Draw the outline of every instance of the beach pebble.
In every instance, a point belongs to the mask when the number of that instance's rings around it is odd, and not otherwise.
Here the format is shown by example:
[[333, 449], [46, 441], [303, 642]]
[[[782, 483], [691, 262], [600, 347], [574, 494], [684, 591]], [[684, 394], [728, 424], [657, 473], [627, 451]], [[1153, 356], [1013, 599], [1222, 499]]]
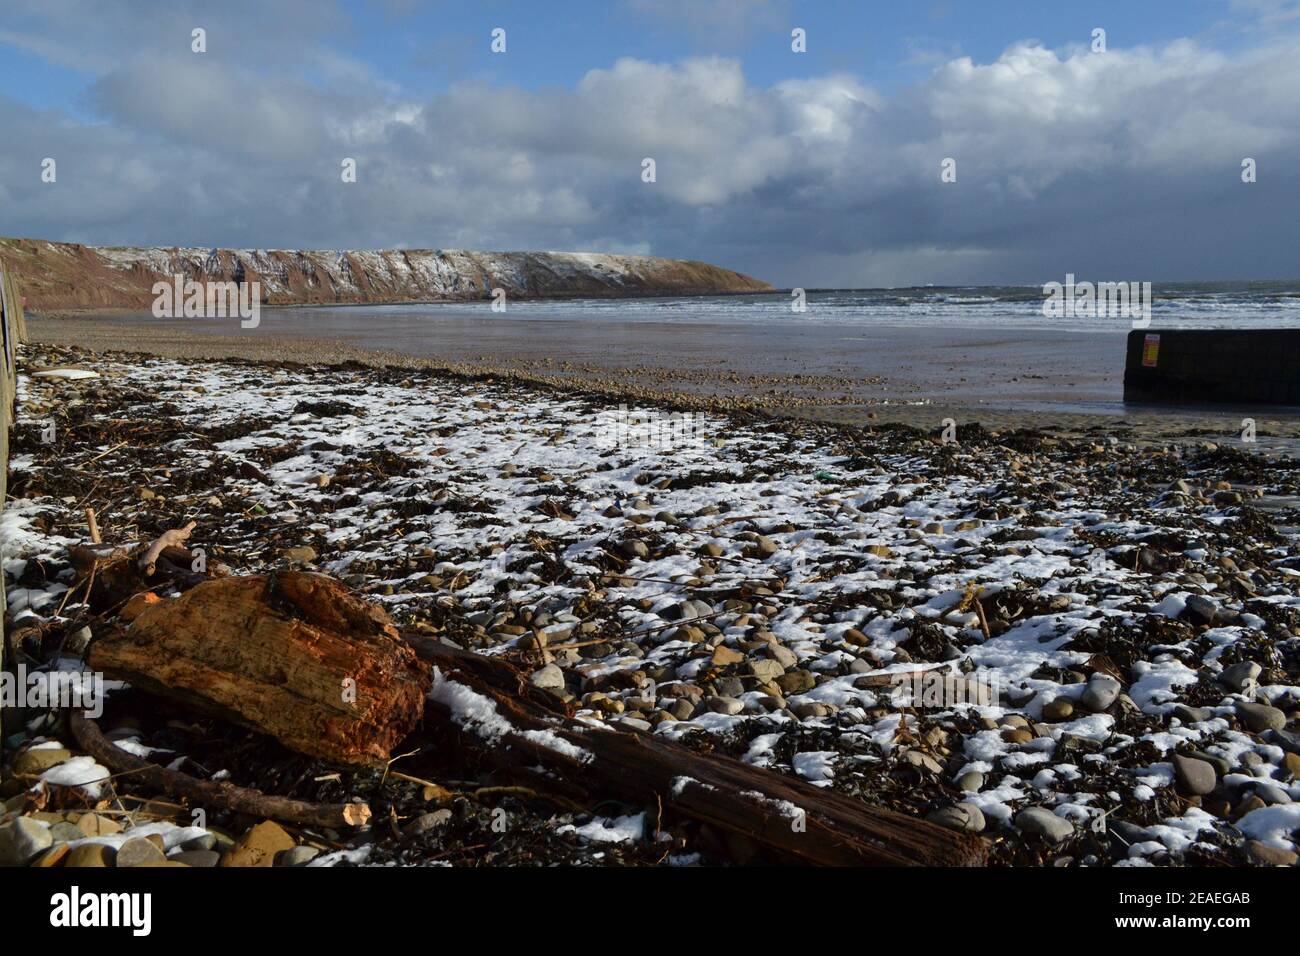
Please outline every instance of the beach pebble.
[[1215, 768], [1206, 761], [1174, 753], [1172, 759], [1176, 780], [1182, 792], [1194, 795], [1202, 795], [1210, 793], [1217, 784]]
[[1246, 693], [1252, 691], [1258, 678], [1262, 671], [1262, 666], [1253, 661], [1242, 661], [1225, 668], [1218, 676], [1218, 682], [1234, 691]]
[[984, 774], [977, 771], [970, 771], [963, 774], [958, 778], [957, 783], [961, 790], [965, 792], [978, 792], [983, 788], [985, 781]]
[[63, 864], [65, 868], [105, 868], [114, 866], [115, 852], [112, 847], [102, 844], [83, 844], [72, 848]]
[[276, 854], [295, 847], [295, 841], [277, 824], [271, 821], [265, 821], [252, 827], [242, 835], [222, 858], [220, 865], [224, 867], [273, 867]]
[[167, 859], [163, 849], [158, 843], [146, 837], [139, 837], [125, 841], [118, 849], [115, 864], [119, 868], [134, 867], [163, 862]]
[[1044, 808], [1038, 807], [1030, 807], [1019, 812], [1015, 818], [1015, 826], [1024, 833], [1040, 837], [1050, 843], [1057, 844], [1064, 842], [1074, 833], [1074, 827], [1070, 822]]
[[1046, 720], [1053, 722], [1058, 722], [1070, 719], [1074, 712], [1074, 705], [1068, 698], [1057, 697], [1045, 705], [1043, 709], [1043, 715]]
[[1174, 705], [1170, 713], [1185, 724], [1196, 723], [1210, 720], [1213, 716], [1211, 711], [1207, 708], [1194, 708], [1180, 703]]
[[748, 668], [751, 675], [761, 681], [772, 681], [784, 674], [785, 670], [778, 661], [767, 659], [752, 660], [748, 664]]
[[711, 712], [732, 715], [740, 714], [744, 708], [743, 702], [733, 697], [721, 696], [715, 696], [704, 699], [704, 707]]
[[563, 691], [566, 686], [565, 676], [563, 670], [552, 662], [533, 672], [529, 678], [529, 683], [540, 689], [550, 691]]
[[809, 670], [799, 669], [781, 675], [776, 679], [776, 683], [786, 695], [793, 695], [806, 692], [816, 686], [816, 678]]
[[1212, 624], [1219, 610], [1217, 603], [1202, 595], [1194, 595], [1187, 598], [1185, 612], [1188, 618], [1192, 623], [1206, 625]]
[[1280, 729], [1275, 729], [1269, 734], [1268, 739], [1288, 753], [1295, 755], [1300, 755], [1300, 734]]
[[1080, 699], [1083, 706], [1094, 713], [1104, 712], [1113, 704], [1118, 697], [1122, 687], [1117, 679], [1107, 674], [1097, 672], [1090, 676], [1087, 685]]
[[30, 817], [21, 816], [0, 826], [0, 866], [23, 866], [39, 854], [51, 846], [53, 842], [49, 829]]
[[1268, 730], [1277, 731], [1282, 730], [1286, 723], [1286, 716], [1284, 712], [1277, 708], [1264, 704], [1253, 702], [1236, 704], [1236, 714], [1247, 728], [1257, 733]]
[[29, 749], [21, 753], [13, 760], [12, 767], [14, 773], [26, 775], [36, 775], [70, 759], [73, 755], [69, 750], [57, 747]]
[[972, 833], [978, 833], [983, 831], [985, 827], [985, 819], [981, 810], [974, 804], [963, 802], [933, 811], [925, 817], [929, 821], [954, 830]]

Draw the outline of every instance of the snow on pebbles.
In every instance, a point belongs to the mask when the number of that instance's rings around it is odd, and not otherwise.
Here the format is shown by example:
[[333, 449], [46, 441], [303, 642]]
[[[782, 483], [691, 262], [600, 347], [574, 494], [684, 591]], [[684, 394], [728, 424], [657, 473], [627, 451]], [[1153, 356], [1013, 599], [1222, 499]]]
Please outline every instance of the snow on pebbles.
[[[617, 399], [399, 370], [293, 368], [154, 360], [96, 363], [102, 381], [22, 381], [24, 411], [37, 416], [79, 390], [111, 389], [117, 419], [167, 422], [167, 441], [151, 451], [88, 444], [56, 452], [25, 442], [13, 464], [22, 487], [97, 457], [95, 474], [135, 495], [111, 523], [161, 529], [196, 519], [195, 542], [241, 571], [303, 562], [344, 579], [416, 626], [431, 620], [454, 642], [526, 663], [536, 684], [573, 703], [579, 716], [676, 738], [707, 735], [716, 750], [954, 827], [999, 834], [996, 861], [1140, 865], [1203, 861], [1294, 863], [1300, 816], [1300, 736], [1291, 732], [1300, 704], [1300, 608], [1295, 510], [1259, 508], [1296, 492], [1296, 464], [1209, 445], [1132, 445], [1132, 435], [1072, 438], [962, 426], [955, 443], [905, 428], [855, 429], [705, 413], [658, 427], [621, 429]], [[29, 614], [50, 613], [67, 581], [31, 588], [24, 571], [34, 559], [57, 560], [75, 523], [60, 499], [28, 495], [1, 523], [11, 599]], [[655, 838], [633, 812], [568, 828], [576, 838], [601, 843]]]

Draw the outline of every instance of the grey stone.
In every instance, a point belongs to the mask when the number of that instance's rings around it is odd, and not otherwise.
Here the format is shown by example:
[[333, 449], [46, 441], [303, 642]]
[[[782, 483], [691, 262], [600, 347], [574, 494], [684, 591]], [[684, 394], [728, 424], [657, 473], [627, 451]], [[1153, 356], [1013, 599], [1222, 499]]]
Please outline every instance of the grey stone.
[[1213, 716], [1211, 711], [1206, 708], [1194, 708], [1180, 703], [1175, 705], [1171, 712], [1171, 716], [1176, 717], [1184, 723], [1196, 723], [1210, 720]]
[[618, 549], [626, 558], [646, 558], [649, 554], [648, 546], [642, 541], [635, 539], [629, 539], [618, 544]]
[[1221, 777], [1225, 776], [1232, 771], [1232, 764], [1225, 758], [1212, 754], [1197, 750], [1189, 752], [1188, 756], [1192, 757], [1210, 764]]
[[534, 672], [529, 678], [529, 682], [537, 688], [549, 691], [565, 690], [565, 676], [563, 670], [552, 662]]
[[0, 826], [0, 866], [23, 866], [38, 854], [51, 846], [53, 842], [49, 829], [30, 817], [19, 817], [14, 820]]
[[1120, 682], [1110, 675], [1095, 672], [1090, 678], [1080, 700], [1083, 706], [1093, 712], [1103, 712], [1111, 706], [1119, 695], [1121, 688]]
[[705, 698], [704, 705], [709, 711], [729, 715], [736, 715], [741, 713], [744, 707], [743, 702], [733, 697], [721, 696]]
[[217, 836], [209, 831], [200, 836], [188, 840], [181, 844], [182, 851], [196, 851], [213, 850], [217, 846], [218, 840]]
[[957, 782], [958, 786], [965, 792], [978, 792], [983, 788], [985, 781], [984, 774], [977, 771], [969, 771], [961, 776]]
[[1219, 610], [1216, 603], [1202, 595], [1192, 595], [1186, 601], [1186, 614], [1193, 623], [1212, 625]]
[[1273, 784], [1260, 782], [1254, 785], [1254, 792], [1268, 805], [1279, 805], [1290, 804], [1292, 800], [1289, 794], [1282, 788]]
[[1248, 693], [1253, 690], [1256, 681], [1262, 671], [1261, 665], [1253, 661], [1241, 661], [1225, 669], [1218, 677], [1218, 682], [1237, 692], [1244, 692]]
[[1250, 702], [1237, 704], [1236, 713], [1241, 720], [1250, 730], [1258, 733], [1267, 730], [1277, 731], [1283, 729], [1286, 723], [1286, 716], [1284, 712], [1277, 708], [1264, 704]]
[[1270, 741], [1289, 753], [1297, 755], [1300, 755], [1300, 735], [1292, 732], [1281, 729], [1277, 729], [1272, 731], [1269, 737]]
[[1030, 807], [1019, 812], [1015, 819], [1015, 826], [1024, 833], [1041, 837], [1050, 843], [1057, 844], [1064, 842], [1074, 833], [1074, 827], [1070, 822], [1042, 807]]
[[931, 812], [926, 818], [929, 821], [954, 830], [972, 833], [978, 833], [983, 831], [986, 825], [983, 813], [978, 807], [970, 803], [963, 802]]
[[1172, 758], [1176, 781], [1183, 792], [1194, 795], [1204, 795], [1210, 793], [1216, 785], [1217, 777], [1214, 767], [1206, 761], [1175, 753]]
[[[278, 852], [274, 860], [274, 867], [287, 867], [304, 866], [319, 855], [320, 851], [317, 847], [300, 845]], [[448, 813], [451, 811], [439, 811]]]
[[806, 692], [816, 686], [815, 676], [809, 671], [804, 669], [800, 669], [785, 673], [775, 680], [778, 685], [787, 696]]
[[50, 825], [49, 831], [53, 844], [64, 843], [84, 838], [86, 834], [75, 825], [64, 821]]
[[1109, 831], [1117, 835], [1128, 844], [1144, 842], [1149, 839], [1148, 829], [1124, 820], [1108, 820], [1107, 825]]
[[814, 701], [800, 701], [790, 706], [791, 712], [800, 719], [818, 719], [831, 715], [831, 710], [826, 704]]

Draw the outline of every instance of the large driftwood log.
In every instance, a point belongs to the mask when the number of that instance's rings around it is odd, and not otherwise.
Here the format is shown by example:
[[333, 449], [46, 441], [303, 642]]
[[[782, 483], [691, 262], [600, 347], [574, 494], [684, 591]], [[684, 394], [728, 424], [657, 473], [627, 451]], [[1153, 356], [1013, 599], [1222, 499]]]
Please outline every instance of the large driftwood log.
[[740, 837], [781, 860], [823, 865], [967, 866], [984, 864], [988, 846], [982, 839], [953, 832], [915, 817], [868, 805], [860, 800], [724, 756], [697, 753], [661, 737], [588, 724], [562, 716], [544, 701], [542, 692], [522, 688], [518, 673], [502, 662], [449, 647], [413, 632], [406, 635], [421, 657], [437, 667], [430, 707], [463, 731], [465, 742], [495, 763], [527, 775], [542, 770], [534, 785], [553, 788], [589, 805], [610, 796], [663, 809]]
[[87, 656], [91, 667], [142, 689], [266, 733], [293, 750], [343, 766], [382, 766], [395, 746], [420, 723], [430, 675], [380, 609], [354, 598], [342, 585], [326, 576], [299, 571], [278, 574], [222, 578], [201, 583], [177, 598], [146, 607], [125, 630], [96, 641]]

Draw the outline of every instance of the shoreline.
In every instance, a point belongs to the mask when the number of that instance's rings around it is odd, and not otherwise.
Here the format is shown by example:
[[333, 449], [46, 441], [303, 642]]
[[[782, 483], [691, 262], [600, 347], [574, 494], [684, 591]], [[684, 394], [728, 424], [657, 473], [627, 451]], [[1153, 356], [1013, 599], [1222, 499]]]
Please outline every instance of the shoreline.
[[[29, 319], [29, 338], [36, 344], [86, 347], [92, 351], [130, 353], [186, 360], [236, 360], [330, 366], [354, 363], [368, 366], [433, 370], [456, 376], [495, 376], [548, 388], [709, 411], [747, 411], [848, 425], [901, 424], [931, 430], [943, 427], [945, 418], [1001, 430], [1035, 428], [1067, 435], [1117, 436], [1123, 440], [1152, 444], [1173, 440], [1201, 440], [1240, 446], [1241, 419], [1255, 418], [1259, 449], [1300, 454], [1300, 416], [1292, 409], [1137, 406], [1096, 398], [1098, 390], [1090, 389], [1091, 401], [1052, 401], [1030, 391], [1031, 399], [1018, 403], [963, 395], [953, 402], [926, 393], [929, 384], [904, 380], [906, 370], [873, 377], [788, 371], [739, 370], [705, 367], [682, 346], [662, 359], [645, 352], [646, 362], [630, 366], [598, 353], [585, 362], [523, 353], [528, 350], [479, 343], [478, 348], [447, 349], [447, 356], [413, 354], [397, 349], [363, 345], [337, 337], [278, 334], [220, 334], [179, 325], [47, 316]], [[989, 339], [997, 349], [1004, 333]]]

